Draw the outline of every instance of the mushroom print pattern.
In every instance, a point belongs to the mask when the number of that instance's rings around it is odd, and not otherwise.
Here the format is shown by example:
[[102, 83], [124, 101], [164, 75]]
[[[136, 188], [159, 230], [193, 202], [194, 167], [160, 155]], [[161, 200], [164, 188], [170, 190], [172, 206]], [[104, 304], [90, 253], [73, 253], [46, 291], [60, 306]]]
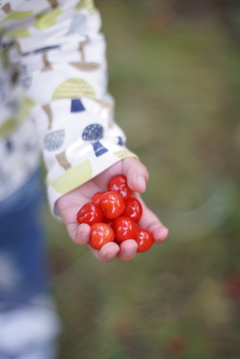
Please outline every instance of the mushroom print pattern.
[[[46, 0], [42, 1], [10, 0], [0, 6], [0, 61], [1, 73], [4, 77], [0, 75], [0, 95], [1, 107], [5, 106], [5, 99], [9, 94], [22, 103], [19, 117], [15, 115], [12, 109], [3, 109], [4, 117], [0, 124], [0, 144], [8, 137], [8, 149], [4, 155], [10, 157], [11, 161], [0, 158], [0, 173], [8, 175], [12, 180], [11, 187], [13, 192], [39, 164], [39, 148], [42, 152], [47, 170], [47, 187], [50, 206], [53, 214], [58, 217], [54, 206], [60, 196], [81, 185], [123, 158], [135, 155], [126, 148], [124, 132], [115, 124], [113, 116], [113, 101], [107, 90], [105, 40], [100, 31], [101, 23], [100, 16], [92, 0], [74, 0], [68, 1]], [[20, 90], [12, 91], [12, 70], [18, 68]], [[22, 162], [14, 159], [20, 149], [26, 153]], [[4, 194], [6, 190], [3, 185], [0, 192]], [[16, 167], [20, 174], [15, 179]]]

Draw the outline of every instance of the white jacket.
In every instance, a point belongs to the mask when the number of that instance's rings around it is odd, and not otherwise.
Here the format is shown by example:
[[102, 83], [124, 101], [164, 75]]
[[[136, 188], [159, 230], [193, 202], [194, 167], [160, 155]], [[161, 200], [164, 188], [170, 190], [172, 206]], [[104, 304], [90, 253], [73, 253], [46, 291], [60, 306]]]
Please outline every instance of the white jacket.
[[38, 147], [42, 151], [47, 170], [47, 179], [48, 195], [52, 212], [58, 217], [55, 205], [58, 198], [89, 180], [121, 159], [134, 155], [125, 146], [125, 135], [113, 120], [113, 100], [107, 92], [107, 80], [104, 36], [100, 33], [101, 20], [92, 0], [1, 0], [0, 5], [1, 69], [0, 78], [0, 200], [4, 199], [18, 188], [36, 168], [39, 156]]

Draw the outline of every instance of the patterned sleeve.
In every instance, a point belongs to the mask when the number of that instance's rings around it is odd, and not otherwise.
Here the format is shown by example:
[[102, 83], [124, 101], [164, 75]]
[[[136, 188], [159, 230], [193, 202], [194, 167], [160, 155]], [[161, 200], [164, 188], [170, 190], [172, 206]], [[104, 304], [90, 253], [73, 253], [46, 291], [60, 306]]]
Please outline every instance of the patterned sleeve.
[[[59, 216], [55, 205], [58, 198], [89, 180], [123, 158], [135, 155], [125, 147], [125, 135], [113, 120], [113, 100], [107, 92], [107, 85], [105, 49], [104, 37], [100, 32], [101, 20], [92, 0], [32, 0], [23, 2], [12, 1], [12, 6], [9, 10], [9, 18], [6, 24], [4, 38], [9, 41], [14, 40], [15, 45], [11, 51], [11, 61], [20, 65], [21, 71], [21, 81], [25, 84], [27, 97], [26, 102], [32, 109], [32, 115], [37, 127], [44, 159], [48, 171], [47, 178], [48, 193], [51, 209], [55, 216]], [[16, 24], [13, 31], [12, 22]], [[18, 4], [22, 4], [21, 9]]]

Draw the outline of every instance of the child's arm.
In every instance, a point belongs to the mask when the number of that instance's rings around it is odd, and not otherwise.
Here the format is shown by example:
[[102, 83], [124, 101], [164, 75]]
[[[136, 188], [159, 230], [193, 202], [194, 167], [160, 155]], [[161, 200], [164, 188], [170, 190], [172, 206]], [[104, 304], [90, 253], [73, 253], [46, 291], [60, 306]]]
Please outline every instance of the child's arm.
[[[125, 135], [113, 120], [113, 101], [107, 90], [107, 71], [104, 38], [100, 32], [101, 23], [99, 14], [94, 5], [92, 0], [63, 0], [58, 2], [52, 1], [32, 1], [24, 2], [21, 7], [8, 10], [16, 13], [6, 19], [6, 30], [3, 37], [8, 41], [14, 41], [16, 45], [11, 55], [11, 62], [19, 63], [22, 70], [21, 79], [26, 86], [25, 113], [31, 108], [38, 132], [43, 155], [48, 172], [47, 177], [48, 194], [51, 210], [55, 216], [64, 220], [68, 228], [69, 233], [74, 241], [80, 243], [87, 239], [89, 229], [85, 226], [76, 226], [76, 210], [90, 198], [96, 188], [103, 188], [112, 174], [124, 173], [128, 177], [130, 188], [140, 192], [144, 190], [144, 185], [138, 189], [139, 184], [132, 182], [136, 174], [144, 172], [144, 177], [147, 181], [147, 172], [140, 163], [133, 159], [137, 157], [125, 147]], [[119, 255], [120, 259], [125, 260], [133, 257], [135, 250], [132, 242], [127, 242], [122, 245]], [[159, 226], [159, 222], [151, 212], [145, 211], [142, 225], [148, 228], [152, 222], [152, 227]], [[106, 252], [109, 246], [94, 254], [101, 260], [106, 259]], [[116, 256], [119, 248], [110, 248], [111, 259]], [[162, 240], [164, 236], [160, 238], [156, 233], [155, 240]], [[130, 254], [126, 254], [128, 244], [130, 247]], [[11, 22], [17, 19], [13, 26], [11, 31]], [[83, 235], [76, 234], [84, 230]]]
[[[58, 200], [58, 207], [62, 217], [67, 227], [68, 232], [73, 241], [78, 244], [83, 245], [88, 243], [90, 228], [87, 224], [83, 224], [79, 225], [76, 220], [76, 213], [83, 204], [91, 200], [92, 195], [96, 192], [100, 191], [102, 192], [106, 191], [107, 183], [110, 178], [121, 173], [127, 177], [129, 187], [134, 191], [142, 194], [145, 190], [149, 175], [147, 170], [143, 164], [134, 158], [127, 158], [118, 162], [90, 181], [80, 187], [65, 195]], [[129, 261], [135, 257], [137, 246], [134, 240], [123, 241], [120, 247], [115, 243], [109, 243], [103, 246], [100, 251], [90, 248], [95, 257], [100, 260], [105, 262], [110, 261], [117, 257], [122, 261]], [[160, 243], [167, 239], [168, 233], [168, 229], [164, 227], [154, 213], [144, 204], [139, 195], [138, 198], [141, 202], [143, 207], [143, 215], [139, 224], [140, 227], [147, 229], [152, 232], [155, 242]]]
[[36, 1], [24, 2], [24, 8], [16, 8], [8, 17], [12, 19], [21, 19], [15, 23], [12, 31], [6, 19], [6, 31], [3, 37], [6, 42], [12, 41], [16, 44], [11, 53], [11, 61], [20, 64], [21, 74], [20, 79], [26, 87], [26, 97], [24, 103], [24, 114], [30, 109], [39, 135], [40, 143], [47, 171], [47, 188], [51, 211], [56, 217], [61, 218], [55, 202], [62, 196], [87, 182], [111, 166], [124, 158], [136, 156], [125, 147], [125, 134], [114, 121], [114, 102], [107, 89], [107, 68], [105, 50], [106, 46], [104, 37], [100, 32], [101, 20], [92, 0], [62, 0], [58, 2]]

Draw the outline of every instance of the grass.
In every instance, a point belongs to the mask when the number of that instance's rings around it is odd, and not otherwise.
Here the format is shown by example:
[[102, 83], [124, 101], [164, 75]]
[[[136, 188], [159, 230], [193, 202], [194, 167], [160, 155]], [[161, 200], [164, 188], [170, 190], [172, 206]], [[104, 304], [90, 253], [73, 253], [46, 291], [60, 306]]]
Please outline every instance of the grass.
[[168, 241], [137, 257], [130, 263], [113, 262], [106, 264], [98, 263], [89, 253], [87, 248], [78, 248], [70, 242], [62, 225], [49, 218], [49, 259], [53, 274], [52, 281], [54, 294], [64, 326], [61, 342], [60, 358], [82, 359], [169, 359], [173, 358], [196, 359], [204, 358], [219, 359], [235, 359], [239, 357], [240, 313], [239, 309], [240, 293], [239, 197], [239, 139], [240, 135], [239, 118], [239, 51], [216, 18], [201, 18], [194, 22], [189, 19], [180, 19], [167, 12], [164, 6], [156, 15], [154, 8], [144, 12], [125, 2], [96, 1], [103, 18], [103, 29], [108, 43], [109, 79], [109, 88], [116, 101], [115, 119], [127, 134], [129, 148], [136, 152], [150, 170], [150, 179], [144, 199], [170, 229], [170, 237]]

